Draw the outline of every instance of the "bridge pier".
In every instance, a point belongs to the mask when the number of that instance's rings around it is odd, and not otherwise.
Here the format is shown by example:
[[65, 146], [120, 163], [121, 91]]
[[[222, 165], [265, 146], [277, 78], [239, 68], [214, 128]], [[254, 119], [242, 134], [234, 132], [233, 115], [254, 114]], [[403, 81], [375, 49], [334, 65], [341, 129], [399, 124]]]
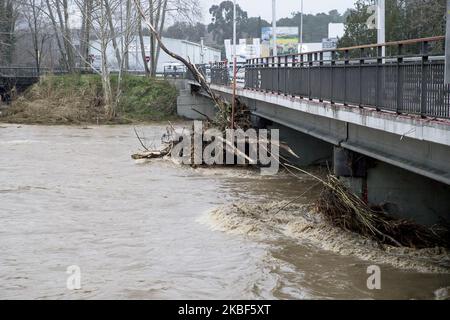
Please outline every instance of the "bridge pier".
[[372, 205], [382, 206], [385, 211], [394, 216], [400, 218], [410, 219], [422, 224], [431, 225], [444, 221], [450, 221], [450, 186], [383, 162], [340, 147], [334, 147], [333, 162], [334, 174], [355, 193]]
[[177, 100], [177, 115], [193, 120], [205, 120], [206, 116], [210, 118], [214, 118], [216, 112], [214, 104], [212, 100], [202, 95], [197, 93], [194, 89], [198, 89], [192, 87], [187, 80], [181, 79], [176, 79], [168, 81], [175, 85], [178, 89], [179, 93]]

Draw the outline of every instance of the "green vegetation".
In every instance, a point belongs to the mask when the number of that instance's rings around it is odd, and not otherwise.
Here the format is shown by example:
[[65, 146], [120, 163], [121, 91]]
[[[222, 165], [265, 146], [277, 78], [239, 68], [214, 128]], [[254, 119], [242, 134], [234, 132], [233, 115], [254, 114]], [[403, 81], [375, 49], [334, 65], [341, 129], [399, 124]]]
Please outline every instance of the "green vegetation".
[[[116, 112], [117, 116], [112, 120], [108, 119], [103, 101], [101, 78], [97, 75], [67, 75], [63, 76], [47, 76], [33, 86], [23, 95], [17, 98], [0, 121], [23, 123], [59, 124], [108, 123], [123, 123], [168, 120], [176, 117], [176, 106], [177, 92], [176, 88], [166, 81], [162, 80], [136, 76], [127, 76], [122, 79], [121, 92]], [[114, 95], [117, 91], [118, 77], [114, 75], [111, 79]]]
[[0, 64], [4, 65], [12, 62], [13, 55], [16, 39], [14, 32], [15, 28], [15, 23], [18, 15], [15, 8], [14, 0], [0, 0]]
[[[386, 41], [393, 41], [445, 35], [445, 21], [446, 3], [442, 0], [386, 0]], [[369, 6], [374, 4], [375, 0], [358, 0], [355, 4], [355, 8], [349, 11], [346, 21], [346, 31], [344, 36], [339, 42], [339, 47], [347, 47], [372, 43], [376, 43], [377, 34], [376, 30], [369, 30], [367, 26], [367, 21], [371, 15], [368, 11]], [[432, 48], [443, 51], [442, 44], [440, 44], [441, 48]], [[418, 47], [415, 52], [418, 52]]]
[[[120, 116], [125, 119], [142, 121], [157, 120], [165, 120], [169, 118], [174, 118], [176, 114], [176, 103], [178, 94], [176, 88], [166, 81], [152, 78], [130, 76], [123, 78], [122, 92], [117, 111]], [[116, 87], [117, 78], [113, 78], [113, 87]]]

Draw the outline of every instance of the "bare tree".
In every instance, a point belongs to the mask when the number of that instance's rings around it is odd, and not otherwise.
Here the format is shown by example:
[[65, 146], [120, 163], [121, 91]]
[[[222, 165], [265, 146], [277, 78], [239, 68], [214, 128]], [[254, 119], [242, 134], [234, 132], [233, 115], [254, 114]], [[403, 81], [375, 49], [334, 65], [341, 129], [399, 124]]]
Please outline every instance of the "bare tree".
[[[201, 16], [200, 7], [198, 0], [153, 0], [143, 1], [139, 0], [138, 3], [144, 12], [148, 22], [154, 26], [160, 35], [166, 26], [167, 18], [169, 16], [176, 20], [190, 20], [195, 19]], [[142, 44], [143, 43], [142, 36], [142, 22], [139, 28], [139, 33], [141, 41], [141, 56], [142, 55], [146, 73], [151, 76], [155, 76], [160, 53], [160, 47], [153, 33], [150, 33], [149, 63], [150, 67], [147, 65], [145, 48]]]
[[14, 0], [0, 0], [0, 64], [8, 64], [12, 63], [15, 41], [15, 28], [16, 22], [18, 15], [18, 3]]
[[[80, 9], [82, 10], [82, 22], [80, 40], [80, 52], [83, 60], [88, 61], [89, 59], [89, 47], [91, 31], [91, 21], [93, 6], [93, 0], [84, 0]], [[88, 67], [88, 64], [85, 63], [84, 67]]]
[[41, 66], [41, 62], [45, 53], [44, 50], [44, 44], [50, 37], [49, 33], [47, 33], [48, 20], [47, 20], [43, 10], [42, 9], [44, 5], [43, 0], [20, 0], [20, 15], [26, 23], [28, 27], [28, 31], [31, 38], [32, 50], [26, 49], [29, 54], [33, 56], [35, 66], [38, 72], [40, 72]]

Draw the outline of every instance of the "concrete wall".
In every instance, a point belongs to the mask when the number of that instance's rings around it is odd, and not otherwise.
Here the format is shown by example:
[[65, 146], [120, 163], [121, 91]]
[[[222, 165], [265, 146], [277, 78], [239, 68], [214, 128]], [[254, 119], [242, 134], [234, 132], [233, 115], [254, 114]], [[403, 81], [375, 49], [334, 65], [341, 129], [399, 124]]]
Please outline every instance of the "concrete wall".
[[[176, 86], [179, 91], [179, 95], [177, 99], [177, 115], [193, 120], [205, 120], [206, 117], [201, 115], [203, 114], [210, 118], [214, 118], [216, 113], [216, 109], [214, 105], [210, 99], [194, 91], [193, 91], [187, 80], [171, 80]], [[194, 111], [194, 109], [200, 112], [200, 113]]]
[[419, 223], [426, 224], [433, 224], [438, 223], [441, 217], [450, 222], [450, 186], [435, 181], [377, 160], [374, 167], [368, 170], [367, 183], [367, 193], [369, 202], [375, 204], [385, 204], [387, 210], [396, 216], [411, 219]]

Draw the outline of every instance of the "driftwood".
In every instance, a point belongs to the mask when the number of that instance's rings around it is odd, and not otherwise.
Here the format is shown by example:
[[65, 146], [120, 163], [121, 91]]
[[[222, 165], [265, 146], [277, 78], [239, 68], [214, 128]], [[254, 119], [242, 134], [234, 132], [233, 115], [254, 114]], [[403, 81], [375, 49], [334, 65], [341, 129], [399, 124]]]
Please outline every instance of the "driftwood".
[[360, 198], [345, 187], [335, 176], [329, 175], [317, 204], [317, 208], [324, 216], [329, 223], [345, 230], [358, 233], [381, 244], [386, 244], [400, 247], [427, 248], [437, 246], [449, 247], [448, 229], [436, 226], [432, 228], [418, 224], [408, 220], [402, 219], [398, 219], [386, 213], [380, 208], [371, 207]]

